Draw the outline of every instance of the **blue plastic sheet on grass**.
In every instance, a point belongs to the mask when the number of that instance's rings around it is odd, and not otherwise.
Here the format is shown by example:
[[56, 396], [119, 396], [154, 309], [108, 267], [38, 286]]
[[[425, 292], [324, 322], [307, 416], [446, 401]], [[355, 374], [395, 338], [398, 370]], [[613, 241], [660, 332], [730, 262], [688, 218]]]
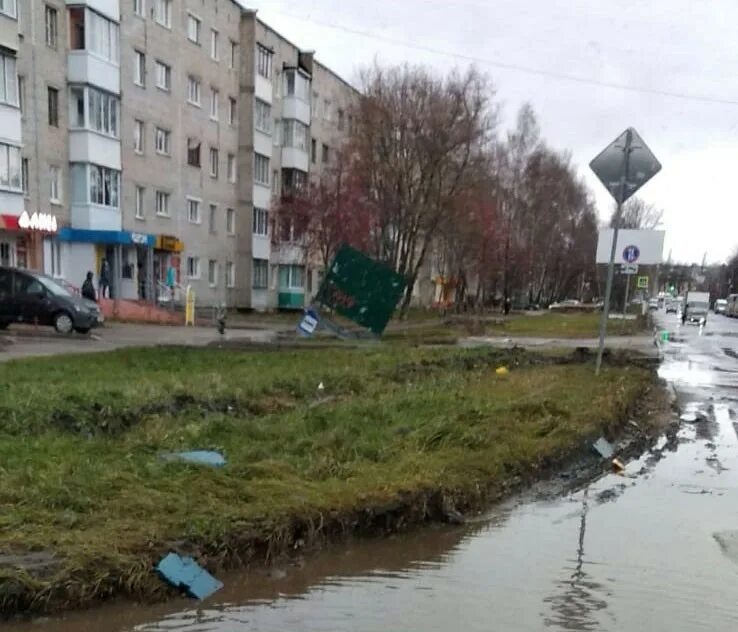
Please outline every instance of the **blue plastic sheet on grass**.
[[199, 465], [204, 465], [214, 467], [222, 467], [226, 465], [226, 460], [219, 452], [203, 450], [197, 450], [193, 451], [186, 451], [161, 455], [163, 459], [170, 461], [179, 461]]
[[195, 562], [191, 557], [183, 557], [173, 553], [169, 553], [159, 563], [156, 568], [160, 575], [169, 583], [175, 587], [184, 590], [192, 597], [202, 600], [210, 596], [222, 588], [223, 584]]

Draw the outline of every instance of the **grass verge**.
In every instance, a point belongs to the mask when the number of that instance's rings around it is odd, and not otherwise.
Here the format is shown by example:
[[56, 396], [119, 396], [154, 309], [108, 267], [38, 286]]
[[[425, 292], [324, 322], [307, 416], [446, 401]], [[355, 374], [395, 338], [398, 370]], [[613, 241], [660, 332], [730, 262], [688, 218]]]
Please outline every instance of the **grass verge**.
[[[117, 595], [156, 600], [170, 593], [151, 568], [169, 549], [195, 555], [214, 572], [226, 566], [258, 562], [344, 532], [380, 532], [446, 516], [449, 506], [462, 509], [478, 506], [516, 481], [535, 475], [602, 433], [613, 434], [652, 380], [650, 371], [630, 366], [609, 367], [595, 380], [590, 365], [512, 350], [470, 351], [381, 347], [368, 349], [235, 352], [217, 350], [154, 349], [10, 362], [0, 368], [0, 614], [74, 608]], [[229, 463], [220, 470], [165, 461], [160, 454], [182, 449], [222, 450]], [[505, 378], [494, 374], [500, 364], [511, 368]]]

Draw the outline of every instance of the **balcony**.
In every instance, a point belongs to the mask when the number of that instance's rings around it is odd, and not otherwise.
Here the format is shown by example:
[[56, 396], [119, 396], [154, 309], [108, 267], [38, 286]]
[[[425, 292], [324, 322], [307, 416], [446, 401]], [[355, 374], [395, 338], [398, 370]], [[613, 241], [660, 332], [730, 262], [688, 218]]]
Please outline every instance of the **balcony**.
[[118, 65], [91, 52], [84, 50], [71, 50], [68, 55], [68, 79], [70, 83], [88, 84], [96, 86], [114, 94], [120, 94], [120, 69]]
[[116, 208], [94, 204], [85, 204], [73, 203], [71, 207], [71, 224], [74, 228], [90, 230], [105, 230], [120, 231], [122, 228], [122, 220], [120, 210]]
[[255, 85], [255, 97], [267, 103], [271, 104], [273, 99], [273, 86], [271, 81], [257, 73], [256, 72]]
[[309, 168], [309, 156], [307, 152], [297, 148], [289, 147], [283, 147], [282, 150], [281, 163], [283, 168], [288, 169], [295, 169], [301, 172], [307, 172]]
[[18, 23], [17, 19], [11, 17], [3, 13], [0, 13], [0, 48], [5, 48], [17, 52], [19, 48], [19, 42]]
[[120, 20], [120, 4], [119, 0], [66, 0], [66, 5], [84, 6], [88, 7], [116, 22]]
[[282, 104], [282, 113], [283, 119], [295, 119], [309, 126], [311, 121], [310, 103], [295, 96], [284, 96]]
[[91, 163], [121, 171], [121, 148], [119, 140], [96, 132], [84, 129], [72, 129], [69, 133], [70, 142], [69, 153], [69, 160], [73, 163]]
[[19, 108], [4, 103], [0, 103], [0, 141], [5, 141], [10, 143], [21, 144], [22, 131], [21, 114]]

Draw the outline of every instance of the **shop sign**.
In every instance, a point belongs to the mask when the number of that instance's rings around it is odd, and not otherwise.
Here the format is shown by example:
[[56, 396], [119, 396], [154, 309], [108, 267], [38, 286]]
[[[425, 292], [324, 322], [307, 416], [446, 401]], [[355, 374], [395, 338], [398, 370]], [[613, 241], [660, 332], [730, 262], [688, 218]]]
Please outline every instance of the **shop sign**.
[[56, 216], [51, 214], [35, 212], [30, 216], [27, 211], [23, 211], [18, 220], [18, 225], [21, 230], [33, 230], [54, 233], [58, 231], [58, 224]]
[[158, 235], [156, 241], [156, 249], [174, 252], [180, 252], [184, 250], [184, 245], [176, 236], [162, 235]]
[[139, 245], [148, 245], [148, 235], [143, 233], [132, 232], [130, 233], [131, 243]]

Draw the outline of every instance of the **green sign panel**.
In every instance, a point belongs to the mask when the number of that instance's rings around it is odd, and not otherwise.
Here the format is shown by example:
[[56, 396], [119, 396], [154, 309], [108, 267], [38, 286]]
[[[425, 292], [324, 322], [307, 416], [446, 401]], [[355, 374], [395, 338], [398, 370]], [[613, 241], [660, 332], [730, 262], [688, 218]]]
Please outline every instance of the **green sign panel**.
[[320, 288], [316, 298], [317, 302], [332, 308], [339, 314], [370, 330], [377, 335], [382, 333], [391, 317], [406, 286], [406, 280], [387, 266], [374, 260], [357, 250], [348, 246], [342, 246], [337, 253]]
[[637, 280], [637, 288], [642, 289], [648, 289], [649, 285], [649, 277], [647, 276], [639, 276]]

